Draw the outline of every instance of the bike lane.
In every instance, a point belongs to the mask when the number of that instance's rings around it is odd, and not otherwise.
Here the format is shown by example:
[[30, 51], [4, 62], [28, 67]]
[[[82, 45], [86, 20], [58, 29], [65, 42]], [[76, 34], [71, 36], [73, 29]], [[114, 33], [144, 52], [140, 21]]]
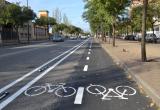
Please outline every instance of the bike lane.
[[[70, 57], [67, 59], [47, 75], [37, 82], [32, 87], [36, 88], [36, 90], [29, 90], [16, 99], [16, 100], [4, 109], [9, 110], [40, 110], [38, 109], [45, 110], [107, 110], [157, 110], [153, 105], [151, 108], [150, 100], [143, 94], [141, 94], [135, 82], [130, 79], [126, 76], [124, 71], [115, 65], [112, 60], [102, 49], [99, 44], [93, 42], [91, 49], [90, 46], [90, 41], [87, 46], [83, 46]], [[60, 88], [55, 91], [53, 85], [58, 84]], [[49, 83], [53, 86], [49, 86], [53, 89], [48, 89], [45, 83]], [[112, 96], [119, 96], [117, 97], [110, 97]], [[66, 83], [65, 85], [60, 83]], [[34, 96], [28, 96], [32, 94]], [[122, 99], [127, 98], [129, 99]], [[65, 91], [62, 90], [67, 90]]]
[[[138, 88], [137, 84], [128, 76], [126, 75], [125, 71], [118, 67], [109, 56], [100, 46], [98, 43], [93, 42], [92, 49], [88, 48], [85, 52], [79, 65], [83, 65], [84, 69], [86, 64], [88, 67], [87, 71], [81, 70], [81, 72], [77, 72], [72, 81], [74, 84], [72, 82], [72, 86], [80, 90], [76, 95], [77, 96], [66, 99], [62, 99], [58, 102], [53, 105], [55, 105], [53, 109], [54, 110], [157, 110], [156, 106], [154, 106], [152, 102], [144, 92], [143, 90]], [[68, 83], [71, 82], [71, 79], [67, 79]], [[83, 90], [81, 87], [84, 87], [84, 92]], [[89, 60], [87, 60], [88, 58], [89, 56]]]

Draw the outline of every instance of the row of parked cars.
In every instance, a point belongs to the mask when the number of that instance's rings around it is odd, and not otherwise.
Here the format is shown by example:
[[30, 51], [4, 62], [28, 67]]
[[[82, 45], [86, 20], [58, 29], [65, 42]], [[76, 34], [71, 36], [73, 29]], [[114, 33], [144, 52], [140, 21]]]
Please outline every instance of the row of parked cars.
[[[157, 36], [156, 35], [156, 34], [151, 33], [147, 33], [145, 39], [146, 37], [146, 42], [155, 43], [160, 42], [160, 38]], [[132, 40], [141, 41], [142, 36], [140, 35], [142, 34], [139, 34], [135, 35], [129, 35], [122, 37], [122, 39], [127, 40]]]
[[87, 39], [89, 37], [87, 36], [77, 36], [79, 37], [75, 36], [69, 36], [71, 37], [67, 36], [65, 37], [62, 35], [57, 34], [57, 35], [50, 36], [50, 40], [54, 42], [64, 42], [65, 39], [75, 40], [80, 39]]

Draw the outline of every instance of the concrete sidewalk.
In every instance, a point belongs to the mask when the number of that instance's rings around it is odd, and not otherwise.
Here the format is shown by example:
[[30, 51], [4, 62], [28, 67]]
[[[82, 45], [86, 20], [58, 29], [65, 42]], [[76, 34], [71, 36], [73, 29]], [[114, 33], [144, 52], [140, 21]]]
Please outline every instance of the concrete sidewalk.
[[101, 43], [101, 45], [106, 51], [120, 67], [124, 68], [124, 70], [128, 72], [133, 79], [137, 82], [139, 86], [143, 88], [143, 89], [147, 94], [147, 95], [151, 97], [156, 104], [160, 107], [160, 44], [147, 44], [146, 46], [147, 50], [147, 54], [148, 62], [141, 62], [141, 46], [140, 42], [133, 41], [129, 41], [119, 40], [120, 39], [116, 40], [116, 47], [112, 47], [112, 44], [107, 43]]

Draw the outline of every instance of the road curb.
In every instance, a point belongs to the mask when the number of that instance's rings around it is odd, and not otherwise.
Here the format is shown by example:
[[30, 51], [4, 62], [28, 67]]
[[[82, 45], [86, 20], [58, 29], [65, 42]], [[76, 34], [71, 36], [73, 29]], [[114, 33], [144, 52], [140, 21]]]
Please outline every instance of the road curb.
[[156, 105], [160, 107], [160, 96], [154, 91], [155, 90], [151, 88], [146, 82], [142, 80], [142, 78], [137, 75], [129, 68], [128, 67], [124, 62], [120, 61], [120, 59], [113, 54], [110, 50], [106, 49], [105, 45], [101, 44], [101, 46], [106, 52], [106, 53], [110, 54], [109, 55], [113, 60], [120, 68], [124, 69], [124, 71], [127, 71], [125, 72], [132, 76], [132, 79], [137, 82], [138, 85], [143, 88], [143, 89], [146, 93], [153, 101], [155, 104], [156, 102]]

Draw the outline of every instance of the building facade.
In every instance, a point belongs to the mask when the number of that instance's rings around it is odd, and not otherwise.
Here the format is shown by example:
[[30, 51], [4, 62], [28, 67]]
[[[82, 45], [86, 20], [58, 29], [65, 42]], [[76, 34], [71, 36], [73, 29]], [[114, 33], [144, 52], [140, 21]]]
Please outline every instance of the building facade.
[[[29, 22], [29, 31], [28, 30], [28, 24], [26, 23], [25, 22], [24, 26], [19, 28], [18, 33], [20, 41], [20, 42], [24, 42], [28, 41], [28, 36], [29, 38], [29, 40], [41, 40], [48, 39], [47, 27], [42, 26], [38, 26], [31, 22]], [[27, 33], [29, 32], [29, 34]]]
[[38, 12], [38, 16], [39, 18], [43, 17], [47, 17], [47, 19], [49, 15], [49, 11], [45, 10], [41, 10]]
[[35, 25], [34, 23], [30, 22], [29, 25], [29, 32], [28, 29], [28, 23], [26, 23], [22, 26], [24, 27], [19, 27], [18, 30], [18, 34], [14, 28], [9, 26], [10, 27], [6, 26], [0, 26], [0, 44], [15, 43], [27, 43], [28, 41], [29, 39], [29, 41], [38, 40], [44, 40], [48, 39], [48, 32], [47, 27], [39, 26]]
[[[29, 41], [27, 40], [37, 40], [48, 39], [48, 28], [44, 26], [43, 28], [43, 26], [39, 26], [35, 25], [32, 21], [27, 22], [29, 23], [24, 23], [24, 25], [23, 26], [18, 28], [18, 32], [11, 26], [4, 26], [0, 25], [0, 44], [11, 43], [25, 43]], [[40, 11], [39, 12], [39, 16], [43, 16], [48, 17], [48, 11], [44, 10]], [[4, 7], [7, 4], [11, 4], [11, 3], [4, 0], [1, 0], [0, 3], [2, 7], [4, 3]]]

